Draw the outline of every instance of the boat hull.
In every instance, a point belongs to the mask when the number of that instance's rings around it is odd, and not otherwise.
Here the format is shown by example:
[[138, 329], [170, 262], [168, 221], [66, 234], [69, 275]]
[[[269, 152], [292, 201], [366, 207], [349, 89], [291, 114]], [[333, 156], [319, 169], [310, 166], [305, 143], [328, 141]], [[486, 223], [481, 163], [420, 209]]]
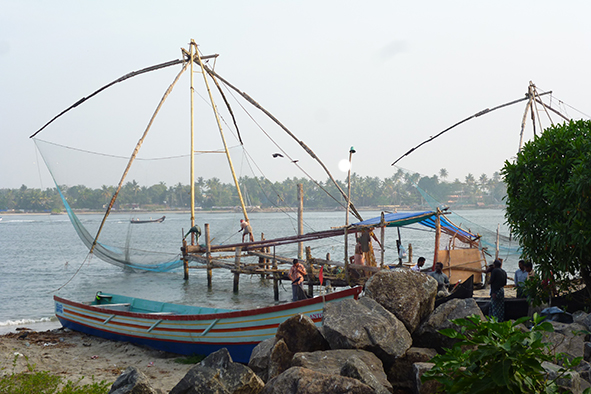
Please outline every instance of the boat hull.
[[[103, 305], [89, 305], [54, 296], [56, 316], [63, 326], [72, 330], [107, 339], [134, 343], [173, 353], [187, 355], [207, 355], [222, 348], [227, 348], [234, 361], [248, 363], [253, 349], [258, 343], [274, 336], [279, 325], [290, 317], [299, 314], [308, 315], [318, 326], [321, 322], [324, 303], [338, 301], [348, 298], [357, 298], [362, 289], [357, 287], [315, 298], [274, 306], [244, 311], [232, 311], [219, 313], [197, 314], [166, 314], [166, 312], [142, 313], [120, 310], [108, 309]], [[144, 303], [150, 301], [136, 299]]]

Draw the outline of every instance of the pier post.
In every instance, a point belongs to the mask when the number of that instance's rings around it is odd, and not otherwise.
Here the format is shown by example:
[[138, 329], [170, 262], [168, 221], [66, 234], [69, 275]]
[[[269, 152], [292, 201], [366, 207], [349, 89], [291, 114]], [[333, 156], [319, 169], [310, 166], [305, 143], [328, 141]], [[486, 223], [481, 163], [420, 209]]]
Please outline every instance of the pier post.
[[184, 276], [184, 280], [188, 280], [189, 278], [189, 273], [188, 260], [186, 257], [186, 250], [187, 244], [186, 239], [183, 238], [182, 244], [183, 246], [183, 258]]
[[[297, 186], [298, 190], [297, 194], [298, 200], [298, 235], [302, 236], [304, 232], [303, 225], [303, 184], [299, 183]], [[304, 253], [303, 242], [298, 242], [298, 259], [302, 260]]]
[[211, 247], [209, 223], [204, 224], [205, 234], [206, 249], [207, 267], [207, 285], [208, 289], [212, 289], [212, 274], [211, 251]]
[[305, 248], [306, 254], [306, 266], [307, 270], [308, 288], [308, 295], [309, 297], [313, 297], [314, 289], [313, 290], [314, 280], [314, 274], [312, 264], [312, 258], [311, 249], [309, 246]]
[[272, 266], [274, 271], [273, 274], [273, 281], [274, 299], [275, 301], [279, 301], [279, 287], [278, 289], [279, 274], [277, 271], [277, 264], [275, 250], [275, 246], [273, 246], [273, 257]]
[[[265, 258], [263, 257], [259, 257], [258, 262], [259, 260], [259, 266], [261, 269], [265, 269]], [[261, 240], [265, 240], [264, 233], [261, 233]], [[265, 279], [265, 273], [262, 273], [261, 275], [261, 279]], [[264, 253], [265, 252], [265, 248], [261, 248], [260, 251]]]
[[239, 289], [240, 266], [241, 249], [240, 247], [236, 247], [235, 252], [235, 270], [234, 274], [233, 291], [234, 293], [238, 293]]

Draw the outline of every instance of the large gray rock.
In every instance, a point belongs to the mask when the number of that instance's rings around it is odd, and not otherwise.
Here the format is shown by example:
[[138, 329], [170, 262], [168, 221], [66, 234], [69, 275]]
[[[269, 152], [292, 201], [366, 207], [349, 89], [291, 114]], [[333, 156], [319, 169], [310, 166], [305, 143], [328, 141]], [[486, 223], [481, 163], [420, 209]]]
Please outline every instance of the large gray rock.
[[365, 289], [365, 293], [368, 297], [372, 298], [397, 317], [406, 327], [408, 331], [412, 334], [419, 325], [421, 321], [433, 311], [437, 289], [437, 281], [425, 274], [412, 271], [403, 267], [390, 270], [383, 270], [376, 273], [366, 282]]
[[[342, 376], [350, 377], [358, 380], [374, 389], [376, 394], [390, 394], [391, 390], [383, 386], [373, 374], [367, 365], [357, 357], [352, 358], [347, 360], [341, 371]], [[391, 385], [389, 388], [391, 389]]]
[[288, 319], [279, 325], [276, 335], [277, 340], [283, 339], [288, 347], [293, 353], [304, 352], [311, 352], [319, 350], [328, 350], [329, 346], [317, 327], [309, 316], [298, 314]]
[[[581, 394], [586, 387], [588, 387], [585, 381], [583, 381], [577, 372], [567, 372], [555, 382], [558, 384], [556, 385], [567, 388], [571, 393], [576, 394]], [[547, 362], [543, 362], [542, 366], [548, 375], [548, 380], [554, 380], [559, 376], [561, 367], [557, 365]]]
[[160, 393], [151, 386], [147, 377], [140, 371], [133, 367], [128, 367], [117, 379], [113, 384], [108, 394], [157, 394]]
[[550, 344], [550, 353], [555, 354], [564, 353], [572, 357], [584, 357], [585, 341], [587, 335], [582, 331], [586, 330], [585, 326], [577, 323], [568, 324], [550, 321], [549, 323], [554, 327], [554, 332], [544, 333], [543, 342]]
[[394, 360], [392, 364], [388, 366], [386, 372], [388, 379], [395, 388], [406, 389], [411, 389], [414, 384], [415, 375], [413, 368], [414, 363], [423, 362], [429, 362], [438, 352], [434, 349], [411, 347], [404, 356]]
[[413, 393], [418, 394], [433, 394], [437, 393], [442, 384], [434, 380], [430, 380], [423, 383], [421, 379], [424, 373], [432, 369], [434, 365], [433, 363], [423, 362], [418, 362], [413, 365], [413, 374], [414, 380], [413, 389]]
[[574, 323], [577, 323], [582, 325], [585, 326], [586, 330], [587, 330], [591, 331], [591, 314], [582, 311], [578, 311], [573, 314]]
[[459, 329], [459, 327], [451, 322], [451, 320], [462, 318], [473, 315], [477, 315], [480, 319], [484, 321], [484, 316], [474, 299], [471, 298], [467, 299], [453, 299], [440, 305], [420, 326], [413, 335], [413, 342], [414, 346], [435, 349], [442, 354], [444, 348], [451, 348], [458, 340], [449, 338], [439, 333], [439, 330], [449, 328]]
[[361, 349], [373, 352], [384, 361], [404, 355], [407, 349], [412, 346], [412, 339], [405, 327], [396, 317], [372, 299], [365, 297], [359, 300], [347, 299], [339, 302], [326, 304], [323, 314], [323, 334], [332, 349]]
[[325, 374], [334, 375], [340, 375], [348, 360], [352, 360], [353, 358], [357, 358], [367, 366], [372, 375], [376, 378], [380, 385], [386, 388], [390, 391], [392, 387], [388, 380], [383, 368], [381, 360], [374, 354], [363, 350], [342, 349], [338, 350], [321, 351], [310, 353], [296, 353], [292, 360], [292, 366], [296, 367], [301, 367]]
[[227, 349], [224, 348], [211, 354], [190, 370], [183, 378], [170, 392], [170, 394], [217, 394], [250, 393], [257, 394], [263, 389], [264, 385], [263, 381], [249, 368], [242, 364], [233, 362]]
[[277, 341], [276, 337], [273, 337], [261, 342], [253, 349], [248, 365], [265, 383], [268, 379], [268, 375], [269, 361], [271, 357], [271, 353]]
[[270, 380], [265, 386], [261, 394], [324, 394], [328, 393], [333, 394], [371, 394], [375, 393], [374, 389], [356, 379], [351, 378], [338, 375], [326, 374], [299, 367], [292, 367], [280, 375]]
[[291, 362], [294, 354], [287, 346], [283, 339], [280, 339], [275, 345], [272, 350], [269, 361], [269, 366], [267, 374], [266, 382], [272, 378], [282, 373], [291, 367]]

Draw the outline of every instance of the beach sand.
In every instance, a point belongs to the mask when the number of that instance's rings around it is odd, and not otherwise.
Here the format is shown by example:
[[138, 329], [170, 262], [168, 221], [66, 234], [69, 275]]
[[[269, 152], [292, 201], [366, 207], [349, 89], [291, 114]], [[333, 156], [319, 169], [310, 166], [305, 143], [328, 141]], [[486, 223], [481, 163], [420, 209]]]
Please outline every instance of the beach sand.
[[181, 356], [127, 343], [107, 340], [63, 329], [46, 331], [32, 331], [22, 330], [0, 336], [0, 374], [20, 373], [29, 370], [28, 366], [34, 366], [34, 371], [47, 371], [74, 382], [83, 377], [81, 384], [88, 384], [94, 381], [106, 381], [111, 385], [127, 367], [132, 366], [144, 373], [148, 378], [152, 387], [167, 393], [183, 378], [193, 365], [177, 363], [175, 359], [181, 358]]

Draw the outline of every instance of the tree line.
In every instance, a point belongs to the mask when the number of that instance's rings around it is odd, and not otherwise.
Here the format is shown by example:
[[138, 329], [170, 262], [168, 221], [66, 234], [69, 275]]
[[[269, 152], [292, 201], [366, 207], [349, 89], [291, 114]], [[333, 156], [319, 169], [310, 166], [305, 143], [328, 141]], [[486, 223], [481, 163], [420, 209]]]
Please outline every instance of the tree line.
[[[404, 209], [428, 206], [419, 188], [438, 201], [453, 208], [477, 206], [482, 207], [497, 207], [503, 204], [507, 189], [497, 172], [490, 178], [483, 173], [478, 179], [469, 173], [462, 182], [458, 179], [447, 182], [447, 169], [441, 169], [437, 175], [425, 176], [400, 170], [390, 177], [383, 179], [352, 174], [350, 193], [352, 203], [359, 207], [370, 206], [374, 207], [392, 206]], [[239, 179], [241, 190], [247, 206], [265, 209], [276, 207], [297, 207], [297, 184], [303, 184], [305, 207], [313, 209], [333, 209], [346, 204], [346, 200], [331, 180], [318, 182], [303, 178], [292, 177], [279, 182], [272, 182], [262, 177], [245, 177]], [[40, 190], [23, 185], [17, 189], [0, 189], [0, 211], [50, 212], [63, 211], [63, 205], [59, 194], [60, 190], [73, 209], [102, 211], [108, 206], [116, 190], [116, 186], [105, 186], [95, 189], [80, 185]], [[133, 179], [123, 186], [113, 207], [120, 210], [133, 209], [186, 209], [190, 207], [190, 186], [179, 183], [169, 187], [163, 182], [150, 186], [141, 186]], [[195, 183], [195, 205], [204, 209], [231, 208], [239, 206], [239, 197], [233, 184], [223, 183], [217, 178], [206, 179], [198, 178]], [[336, 181], [346, 196], [348, 192], [348, 181]]]

